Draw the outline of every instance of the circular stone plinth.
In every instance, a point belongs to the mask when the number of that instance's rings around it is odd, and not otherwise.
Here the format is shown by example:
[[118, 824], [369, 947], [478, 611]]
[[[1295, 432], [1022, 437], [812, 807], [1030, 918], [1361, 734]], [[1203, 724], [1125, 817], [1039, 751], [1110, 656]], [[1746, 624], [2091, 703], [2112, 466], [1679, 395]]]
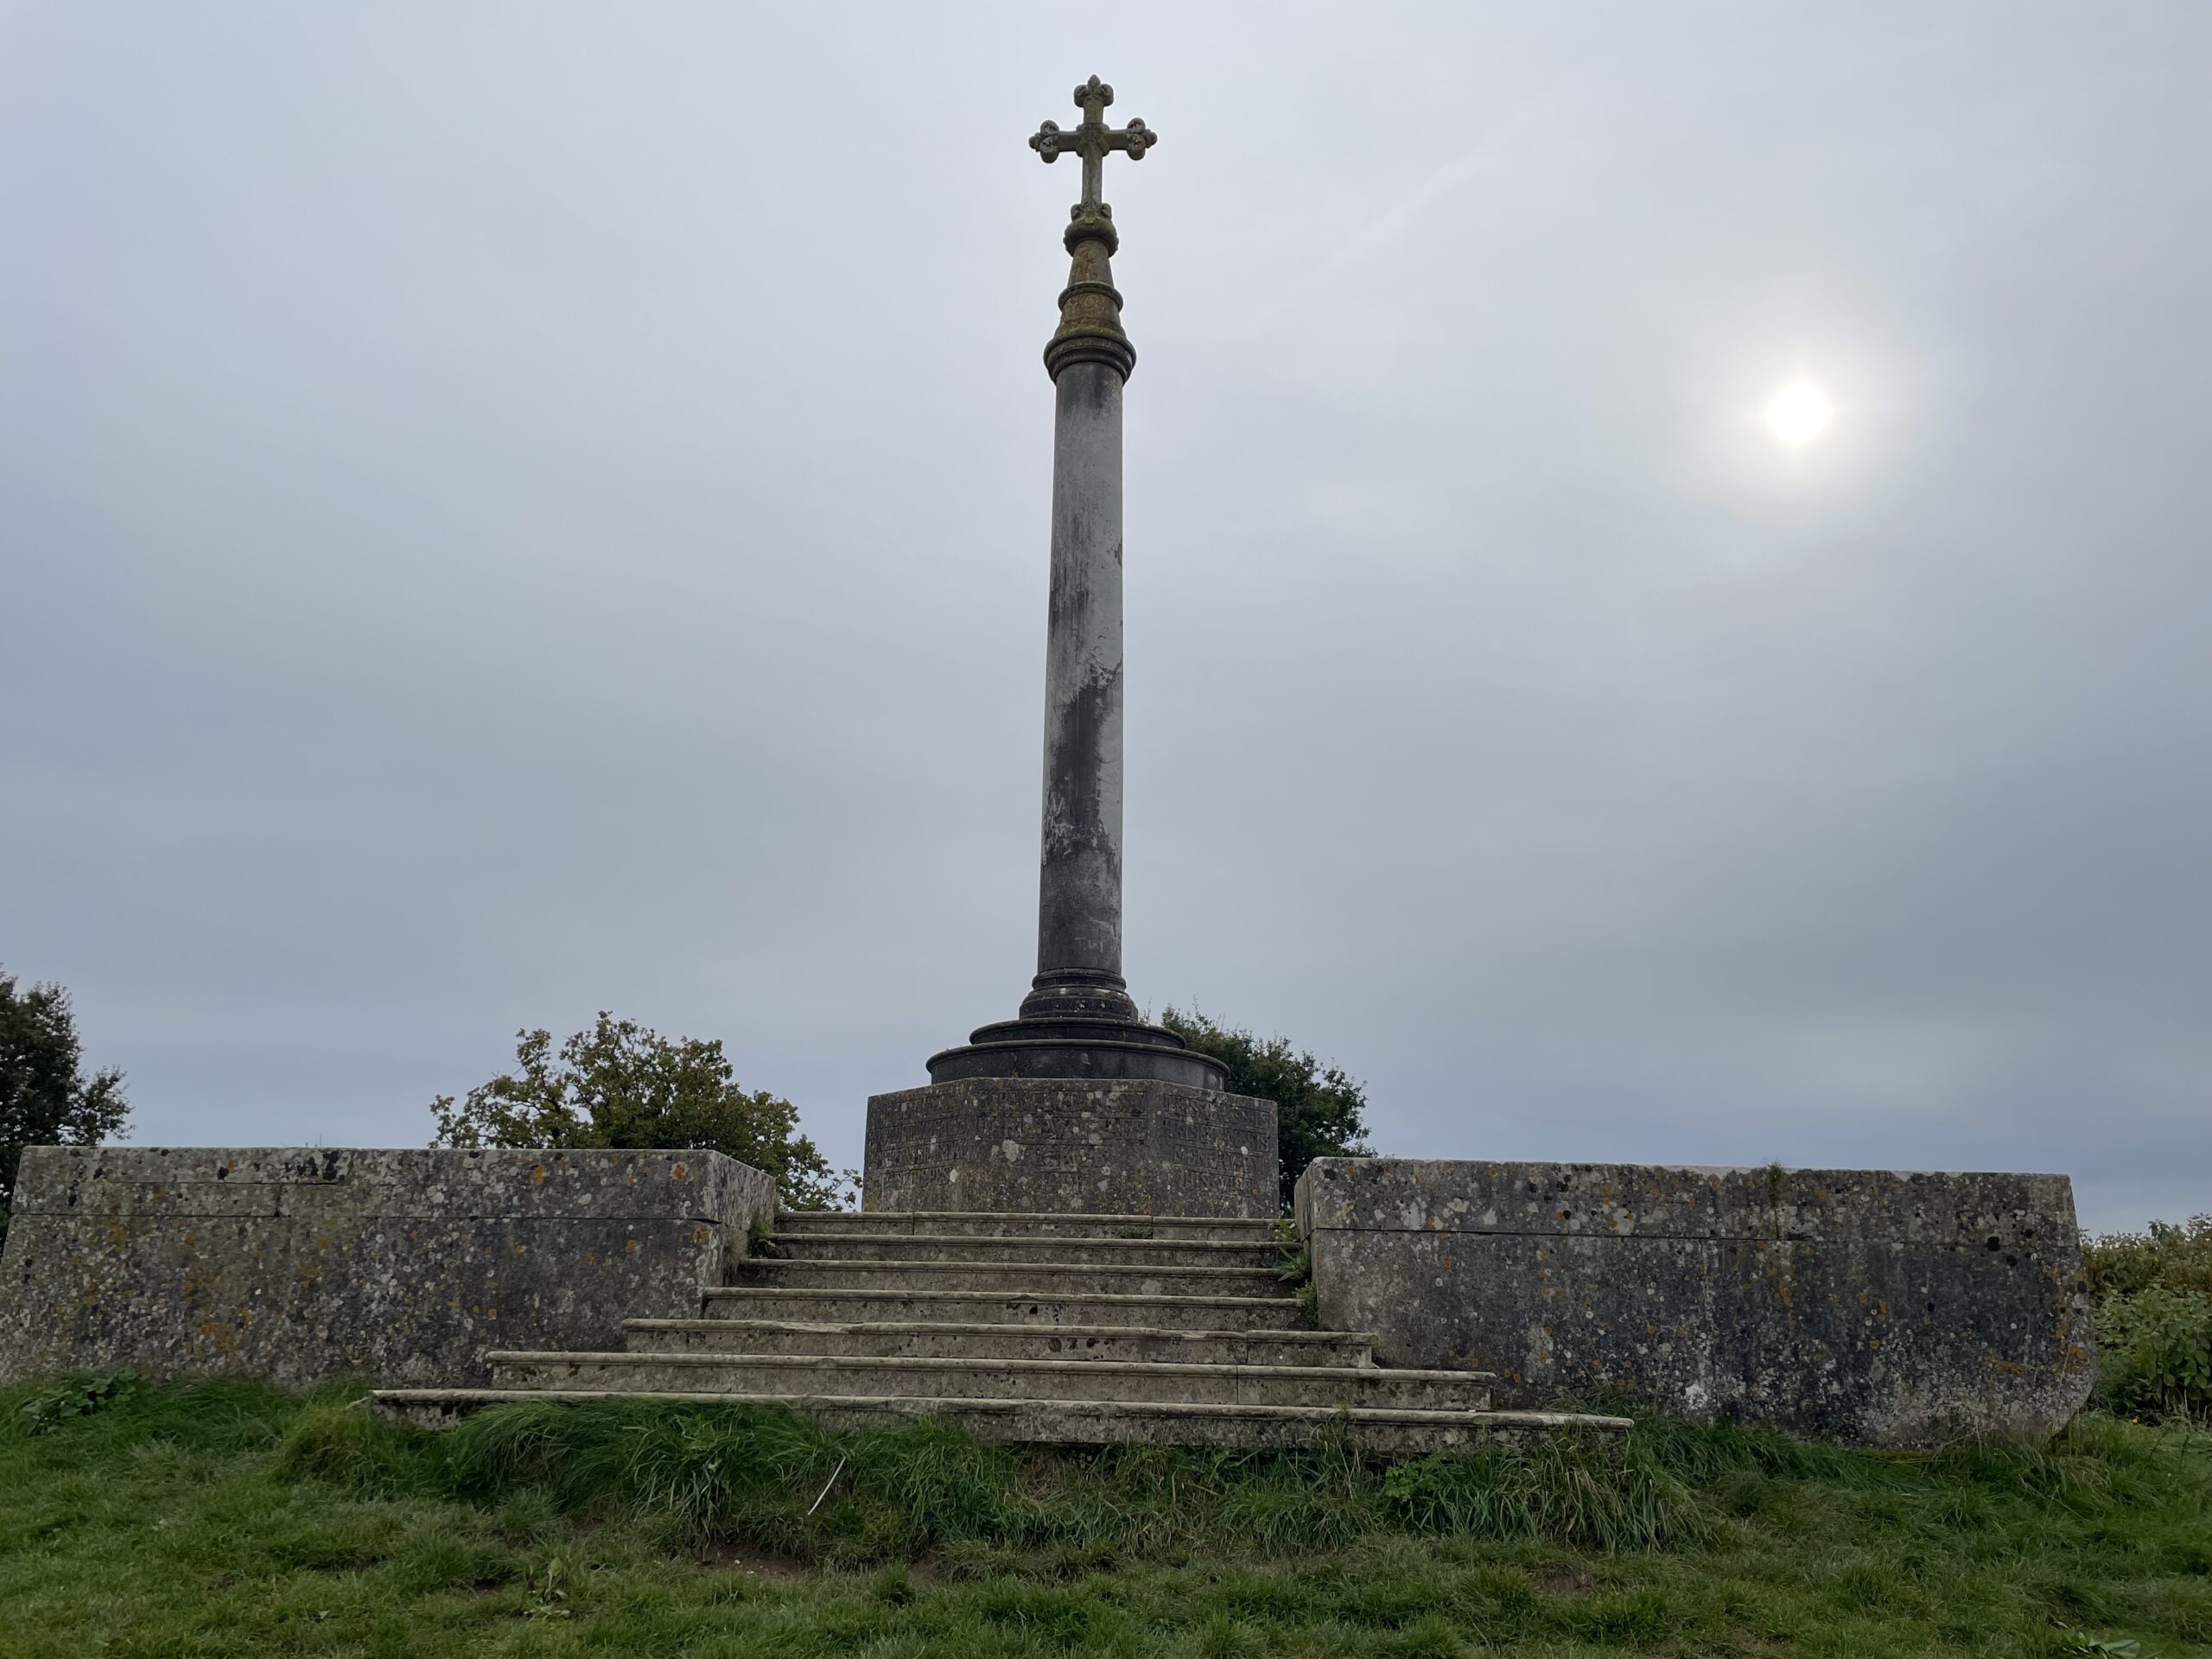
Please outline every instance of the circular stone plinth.
[[1275, 1107], [1272, 1102], [1160, 1081], [972, 1077], [874, 1096], [868, 1103], [863, 1205], [865, 1210], [1207, 1216], [1270, 1218], [1279, 1211]]
[[[1119, 1082], [1157, 1081], [1208, 1090], [1223, 1089], [1227, 1070], [1221, 1061], [1192, 1049], [1176, 1033], [1136, 1020], [1119, 977], [1076, 969], [1039, 975], [1019, 1018], [976, 1028], [967, 1045], [931, 1055], [927, 1065], [932, 1084], [979, 1078]], [[1125, 1006], [1132, 1011], [1128, 1018], [1117, 1012]]]

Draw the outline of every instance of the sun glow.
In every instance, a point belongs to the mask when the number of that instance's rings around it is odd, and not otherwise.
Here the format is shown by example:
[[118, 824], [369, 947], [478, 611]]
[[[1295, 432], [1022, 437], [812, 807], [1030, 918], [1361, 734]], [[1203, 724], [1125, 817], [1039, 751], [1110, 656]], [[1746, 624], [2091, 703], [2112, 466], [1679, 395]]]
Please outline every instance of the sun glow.
[[1778, 390], [1769, 402], [1764, 418], [1777, 440], [1792, 449], [1801, 448], [1820, 437], [1830, 426], [1834, 409], [1826, 391], [1811, 381], [1800, 376]]

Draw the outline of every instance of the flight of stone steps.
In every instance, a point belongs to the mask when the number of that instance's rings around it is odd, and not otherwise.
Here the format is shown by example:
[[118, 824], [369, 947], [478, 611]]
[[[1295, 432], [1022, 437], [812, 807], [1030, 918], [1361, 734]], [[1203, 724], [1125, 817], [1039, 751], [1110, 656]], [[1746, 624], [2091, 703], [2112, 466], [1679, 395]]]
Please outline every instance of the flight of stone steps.
[[383, 1390], [375, 1398], [386, 1414], [432, 1426], [486, 1405], [526, 1398], [749, 1399], [785, 1404], [843, 1429], [935, 1416], [987, 1440], [1078, 1445], [1143, 1442], [1263, 1447], [1300, 1445], [1333, 1424], [1382, 1454], [1427, 1453], [1486, 1440], [1520, 1440], [1575, 1424], [1605, 1433], [1626, 1429], [1625, 1420], [1491, 1410], [1487, 1373], [1382, 1369], [1364, 1334], [1300, 1329], [1300, 1302], [1281, 1275], [1281, 1249], [1267, 1221], [1113, 1216], [784, 1212], [766, 1251], [742, 1263], [735, 1284], [703, 1288], [700, 1318], [629, 1319], [620, 1352], [491, 1352], [492, 1388]]

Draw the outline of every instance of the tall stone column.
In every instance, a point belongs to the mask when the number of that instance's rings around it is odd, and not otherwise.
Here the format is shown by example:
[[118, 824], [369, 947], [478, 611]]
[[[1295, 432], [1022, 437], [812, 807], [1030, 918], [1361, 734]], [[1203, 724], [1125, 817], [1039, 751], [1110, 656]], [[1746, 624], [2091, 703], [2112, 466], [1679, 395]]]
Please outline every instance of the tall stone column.
[[[1064, 1007], [1121, 976], [1121, 849], [1122, 832], [1122, 377], [1109, 365], [1087, 361], [1065, 368], [1056, 384], [1055, 452], [1046, 680], [1037, 986], [1023, 1006], [1026, 1014]], [[1134, 1018], [1125, 993], [1116, 993], [1122, 1005], [1112, 1011]]]
[[1275, 1211], [1274, 1104], [1225, 1093], [1221, 1065], [1141, 1018], [1122, 975], [1124, 656], [1123, 652], [1122, 416], [1124, 388], [1135, 362], [1109, 265], [1119, 239], [1099, 186], [1103, 156], [1117, 150], [1141, 160], [1156, 137], [1140, 120], [1114, 130], [1103, 121], [1113, 92], [1094, 77], [1074, 94], [1084, 120], [1068, 132], [1048, 121], [1030, 143], [1046, 162], [1065, 153], [1082, 158], [1083, 193], [1062, 238], [1071, 263], [1057, 328], [1044, 353], [1055, 397], [1037, 972], [1016, 1018], [984, 1026], [928, 1061], [931, 1086], [870, 1098], [864, 1197], [868, 1208], [1259, 1215]]
[[1138, 1016], [1121, 975], [1123, 679], [1122, 396], [1135, 355], [1119, 324], [1120, 296], [1112, 285], [1109, 259], [1116, 245], [1110, 217], [1079, 210], [1067, 233], [1072, 271], [1061, 296], [1063, 319], [1045, 354], [1055, 386], [1055, 433], [1046, 664], [1038, 974], [1020, 1011], [1024, 1018], [1072, 1016], [1134, 1021]]

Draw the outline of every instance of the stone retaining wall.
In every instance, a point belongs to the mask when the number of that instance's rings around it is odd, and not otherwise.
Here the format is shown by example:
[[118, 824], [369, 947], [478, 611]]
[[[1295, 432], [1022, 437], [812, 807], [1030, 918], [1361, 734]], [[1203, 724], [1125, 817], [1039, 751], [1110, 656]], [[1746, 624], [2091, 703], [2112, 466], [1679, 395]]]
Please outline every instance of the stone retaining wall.
[[149, 1375], [246, 1374], [297, 1386], [336, 1375], [365, 1375], [390, 1385], [464, 1385], [485, 1381], [484, 1349], [619, 1349], [623, 1319], [697, 1316], [702, 1284], [716, 1284], [743, 1251], [749, 1222], [775, 1211], [774, 1185], [764, 1173], [713, 1152], [41, 1147], [25, 1152], [0, 1269], [0, 1378], [130, 1366]]
[[1878, 1444], [1925, 1444], [1968, 1433], [2037, 1436], [2054, 1432], [2085, 1402], [2094, 1377], [2094, 1349], [2070, 1185], [2065, 1176], [1336, 1159], [1317, 1160], [1298, 1183], [1297, 1217], [1310, 1249], [1322, 1326], [1375, 1332], [1385, 1363], [1494, 1370], [1500, 1403], [1527, 1405], [1620, 1393], [1685, 1416], [1761, 1421]]

